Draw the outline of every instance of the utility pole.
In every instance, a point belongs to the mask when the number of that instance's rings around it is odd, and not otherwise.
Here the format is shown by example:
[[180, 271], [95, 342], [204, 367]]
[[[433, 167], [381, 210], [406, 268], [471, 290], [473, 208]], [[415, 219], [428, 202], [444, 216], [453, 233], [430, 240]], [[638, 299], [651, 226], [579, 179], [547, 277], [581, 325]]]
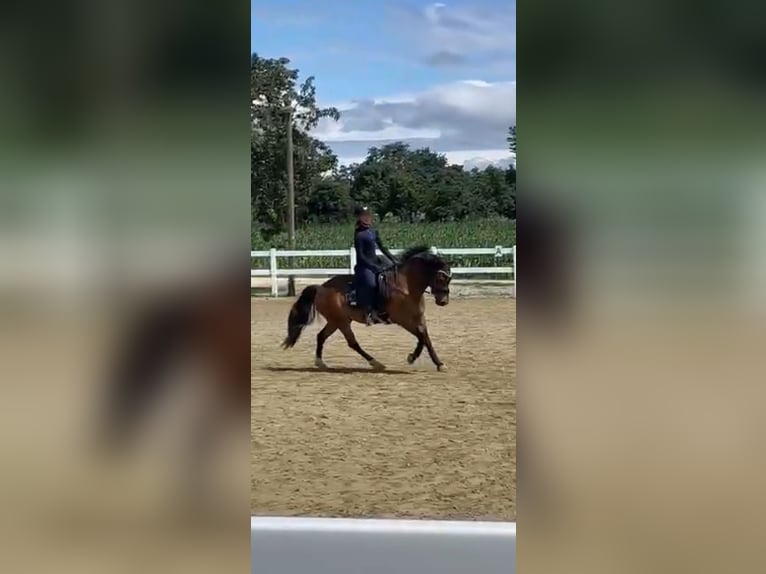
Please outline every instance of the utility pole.
[[[279, 108], [276, 112], [287, 112], [286, 129], [286, 157], [287, 179], [287, 194], [288, 212], [287, 214], [288, 222], [289, 246], [292, 251], [296, 248], [295, 235], [295, 201], [294, 178], [293, 120], [293, 115], [294, 111], [292, 104], [283, 108]], [[288, 276], [288, 296], [295, 296], [295, 276]], [[257, 100], [252, 103], [260, 105], [267, 103], [263, 101]]]
[[[288, 111], [287, 124], [287, 168], [288, 220], [289, 247], [292, 251], [296, 248], [295, 237], [295, 201], [294, 178], [294, 163], [293, 140], [293, 111], [291, 107]], [[295, 296], [295, 276], [288, 276], [288, 296]]]

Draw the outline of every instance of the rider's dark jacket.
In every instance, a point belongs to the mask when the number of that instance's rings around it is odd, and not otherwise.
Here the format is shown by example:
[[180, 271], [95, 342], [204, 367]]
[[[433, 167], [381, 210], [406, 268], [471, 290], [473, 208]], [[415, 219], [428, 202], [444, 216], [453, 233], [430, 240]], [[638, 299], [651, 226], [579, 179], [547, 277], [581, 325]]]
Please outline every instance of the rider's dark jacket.
[[354, 244], [357, 255], [357, 265], [364, 269], [369, 269], [377, 273], [381, 270], [381, 262], [375, 252], [378, 247], [381, 251], [389, 260], [394, 261], [394, 257], [382, 242], [377, 231], [371, 228], [363, 226], [357, 226], [355, 233]]

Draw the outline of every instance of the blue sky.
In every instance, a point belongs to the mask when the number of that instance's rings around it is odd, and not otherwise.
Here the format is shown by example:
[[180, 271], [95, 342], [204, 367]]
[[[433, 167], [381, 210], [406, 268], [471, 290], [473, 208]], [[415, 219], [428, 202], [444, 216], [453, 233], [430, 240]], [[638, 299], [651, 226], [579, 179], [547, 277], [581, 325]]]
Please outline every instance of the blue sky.
[[[402, 138], [415, 147], [427, 145], [463, 164], [467, 161], [508, 161], [502, 154], [507, 126], [515, 122], [515, 2], [488, 0], [437, 3], [412, 0], [258, 0], [251, 2], [251, 50], [265, 57], [288, 56], [304, 77], [315, 75], [319, 103], [337, 105], [342, 113], [341, 122], [324, 122], [314, 135], [328, 142], [345, 162], [361, 158], [368, 147]], [[475, 158], [466, 157], [480, 151]]]

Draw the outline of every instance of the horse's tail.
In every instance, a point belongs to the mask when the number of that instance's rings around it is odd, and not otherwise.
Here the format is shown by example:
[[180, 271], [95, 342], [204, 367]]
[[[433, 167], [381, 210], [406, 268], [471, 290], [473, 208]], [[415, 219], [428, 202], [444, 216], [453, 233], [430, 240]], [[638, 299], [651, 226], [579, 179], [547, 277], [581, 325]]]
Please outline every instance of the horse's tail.
[[293, 347], [297, 342], [304, 328], [310, 324], [314, 319], [316, 314], [315, 299], [319, 285], [312, 285], [305, 288], [301, 293], [297, 301], [292, 307], [288, 317], [288, 334], [282, 344], [282, 349], [288, 349]]
[[190, 327], [188, 310], [181, 305], [160, 305], [143, 311], [129, 331], [124, 347], [120, 348], [108, 380], [104, 417], [105, 426], [102, 434], [107, 445], [118, 447], [125, 446], [131, 432], [135, 431], [139, 422], [169, 383], [166, 371], [187, 342]]

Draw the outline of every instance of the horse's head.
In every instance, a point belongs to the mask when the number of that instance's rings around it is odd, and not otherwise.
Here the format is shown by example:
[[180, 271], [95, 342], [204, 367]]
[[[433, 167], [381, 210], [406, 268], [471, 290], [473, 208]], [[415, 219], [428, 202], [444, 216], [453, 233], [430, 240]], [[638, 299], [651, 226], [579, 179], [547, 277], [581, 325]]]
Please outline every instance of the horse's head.
[[440, 306], [446, 306], [449, 302], [449, 287], [452, 277], [451, 269], [447, 263], [440, 258], [441, 266], [437, 269], [433, 280], [430, 286], [431, 288], [431, 292], [435, 299], [435, 303]]
[[429, 287], [437, 305], [444, 306], [449, 303], [449, 287], [452, 277], [451, 269], [448, 263], [440, 256], [431, 252], [429, 247], [419, 246], [407, 250], [402, 256], [401, 260], [403, 265], [415, 270], [420, 276], [424, 288]]

